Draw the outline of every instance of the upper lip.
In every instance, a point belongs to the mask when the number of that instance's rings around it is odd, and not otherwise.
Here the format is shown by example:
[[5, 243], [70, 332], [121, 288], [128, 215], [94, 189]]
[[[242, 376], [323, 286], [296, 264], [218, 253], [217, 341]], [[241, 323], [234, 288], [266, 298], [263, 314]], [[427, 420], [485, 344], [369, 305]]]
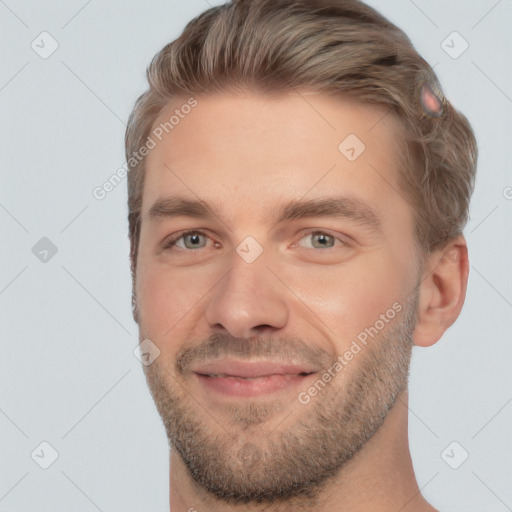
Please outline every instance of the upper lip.
[[222, 375], [247, 378], [261, 377], [273, 375], [293, 375], [314, 373], [319, 370], [310, 364], [299, 364], [270, 361], [244, 361], [229, 359], [223, 359], [201, 364], [193, 367], [191, 371], [198, 374], [207, 375]]

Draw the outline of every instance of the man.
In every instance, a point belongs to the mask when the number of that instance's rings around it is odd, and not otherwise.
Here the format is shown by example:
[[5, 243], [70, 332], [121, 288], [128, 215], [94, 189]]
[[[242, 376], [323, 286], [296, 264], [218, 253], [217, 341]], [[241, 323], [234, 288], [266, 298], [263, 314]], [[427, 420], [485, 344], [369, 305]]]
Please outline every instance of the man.
[[406, 35], [375, 11], [357, 0], [255, 0], [233, 2], [210, 9], [189, 23], [182, 35], [156, 55], [148, 70], [149, 90], [137, 100], [126, 132], [126, 155], [129, 166], [129, 216], [133, 286], [133, 311], [147, 359], [144, 371], [170, 443], [170, 505], [172, 511], [386, 511], [419, 512], [436, 510], [422, 497], [415, 478], [408, 446], [407, 383], [412, 346], [431, 346], [457, 318], [464, 302], [469, 269], [464, 230], [474, 183], [477, 153], [474, 135], [467, 121], [443, 95], [432, 69], [415, 51]]

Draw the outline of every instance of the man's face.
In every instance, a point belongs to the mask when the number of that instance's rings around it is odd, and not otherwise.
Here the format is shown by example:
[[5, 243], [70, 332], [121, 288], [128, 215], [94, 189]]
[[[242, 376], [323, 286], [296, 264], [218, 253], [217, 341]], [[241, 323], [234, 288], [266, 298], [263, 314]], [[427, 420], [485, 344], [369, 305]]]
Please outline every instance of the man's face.
[[[196, 97], [198, 104], [148, 155], [143, 197], [142, 218], [135, 287], [141, 340], [148, 338], [160, 349], [160, 356], [144, 371], [173, 449], [197, 484], [220, 499], [239, 502], [287, 500], [300, 494], [313, 496], [378, 429], [399, 394], [406, 388], [418, 296], [418, 255], [414, 240], [413, 211], [398, 187], [399, 123], [383, 109], [350, 100], [303, 92], [276, 96], [221, 94]], [[154, 126], [166, 121], [186, 101], [176, 100], [164, 111]], [[178, 208], [180, 199], [198, 203], [193, 209]], [[155, 203], [172, 197], [176, 200], [154, 207]]]

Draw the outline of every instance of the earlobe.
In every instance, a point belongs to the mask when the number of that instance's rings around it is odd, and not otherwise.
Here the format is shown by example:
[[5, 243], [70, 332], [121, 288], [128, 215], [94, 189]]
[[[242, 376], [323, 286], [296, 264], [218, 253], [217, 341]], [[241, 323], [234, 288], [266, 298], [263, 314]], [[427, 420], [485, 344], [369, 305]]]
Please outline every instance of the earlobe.
[[427, 259], [425, 265], [419, 292], [418, 318], [414, 333], [414, 345], [426, 347], [430, 346], [437, 342], [448, 328], [453, 324], [459, 315], [465, 300], [469, 270], [469, 266], [467, 244], [462, 234], [450, 240], [442, 249], [434, 251]]

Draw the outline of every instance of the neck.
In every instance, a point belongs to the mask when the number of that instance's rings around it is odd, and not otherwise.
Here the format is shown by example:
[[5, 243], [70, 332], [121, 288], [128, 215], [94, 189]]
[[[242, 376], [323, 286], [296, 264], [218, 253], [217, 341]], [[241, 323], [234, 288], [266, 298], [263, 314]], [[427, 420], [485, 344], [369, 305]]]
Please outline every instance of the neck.
[[294, 510], [322, 512], [361, 512], [369, 510], [376, 512], [437, 512], [422, 496], [415, 478], [408, 443], [408, 394], [406, 390], [400, 396], [384, 422], [374, 435], [345, 465], [334, 478], [323, 489], [320, 497], [311, 505], [306, 502], [281, 503], [274, 505], [230, 505], [213, 498], [200, 489], [190, 476], [179, 454], [172, 449], [170, 457], [170, 500], [171, 512], [201, 512], [207, 510], [211, 512], [286, 512]]

